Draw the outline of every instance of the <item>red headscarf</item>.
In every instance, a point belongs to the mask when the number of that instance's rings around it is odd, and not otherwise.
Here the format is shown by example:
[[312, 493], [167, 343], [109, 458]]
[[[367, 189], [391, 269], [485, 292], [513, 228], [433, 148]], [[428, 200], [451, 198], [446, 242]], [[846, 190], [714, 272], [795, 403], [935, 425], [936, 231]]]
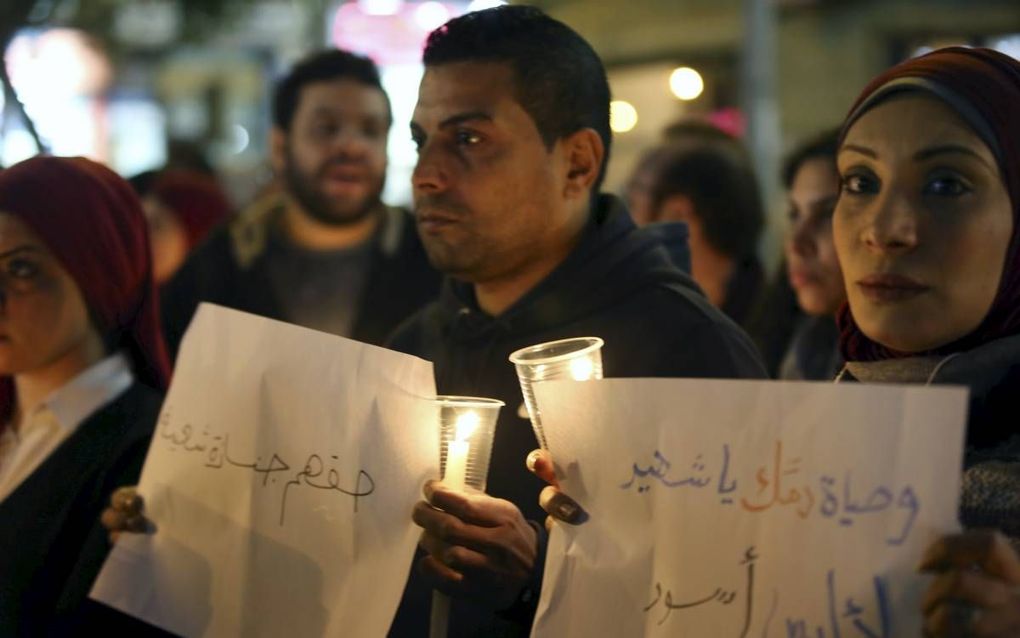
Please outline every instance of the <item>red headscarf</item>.
[[[1020, 62], [994, 50], [975, 48], [949, 47], [899, 64], [874, 79], [863, 91], [851, 109], [842, 130], [842, 138], [858, 117], [890, 94], [905, 91], [925, 92], [942, 100], [962, 117], [987, 144], [995, 156], [1012, 205], [1013, 229], [997, 294], [988, 313], [980, 325], [969, 335], [926, 354], [945, 354], [967, 350], [1002, 337], [1020, 333]], [[838, 316], [841, 352], [847, 361], [865, 361], [911, 356], [890, 349], [869, 339], [859, 328], [845, 303]]]
[[[85, 158], [34, 157], [0, 172], [0, 211], [14, 215], [41, 239], [77, 284], [99, 332], [130, 357], [137, 380], [154, 388], [165, 390], [169, 377], [168, 358], [160, 330], [146, 223], [137, 197], [128, 183], [106, 167]], [[0, 416], [8, 418], [13, 407], [13, 388], [9, 377], [0, 379]]]
[[193, 248], [214, 226], [227, 217], [231, 209], [231, 205], [216, 180], [197, 171], [179, 170], [168, 170], [157, 177], [150, 194], [168, 207], [180, 222], [187, 236], [189, 249]]

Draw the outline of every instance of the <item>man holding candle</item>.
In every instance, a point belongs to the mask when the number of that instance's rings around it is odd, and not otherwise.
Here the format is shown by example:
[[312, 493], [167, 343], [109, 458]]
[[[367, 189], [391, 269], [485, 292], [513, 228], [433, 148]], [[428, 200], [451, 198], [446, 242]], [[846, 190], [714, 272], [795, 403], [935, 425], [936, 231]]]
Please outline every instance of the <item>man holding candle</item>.
[[524, 346], [565, 337], [592, 335], [604, 338], [603, 361], [607, 377], [664, 376], [674, 377], [757, 378], [765, 373], [747, 336], [711, 306], [690, 279], [671, 265], [667, 253], [653, 237], [638, 233], [619, 200], [598, 194], [610, 145], [608, 84], [600, 59], [578, 34], [532, 7], [506, 6], [457, 17], [430, 35], [424, 54], [425, 73], [411, 127], [420, 154], [413, 181], [418, 229], [432, 264], [448, 275], [441, 299], [408, 321], [390, 341], [393, 348], [433, 360], [440, 393], [492, 397], [507, 402], [496, 430], [487, 494], [464, 494], [435, 484], [426, 485], [426, 499], [415, 508], [414, 520], [425, 529], [420, 545], [425, 552], [412, 576], [390, 635], [424, 635], [427, 623], [431, 587], [454, 597], [449, 635], [527, 635], [537, 602], [546, 543], [538, 497], [543, 483], [527, 471], [524, 460], [537, 445], [508, 354]]

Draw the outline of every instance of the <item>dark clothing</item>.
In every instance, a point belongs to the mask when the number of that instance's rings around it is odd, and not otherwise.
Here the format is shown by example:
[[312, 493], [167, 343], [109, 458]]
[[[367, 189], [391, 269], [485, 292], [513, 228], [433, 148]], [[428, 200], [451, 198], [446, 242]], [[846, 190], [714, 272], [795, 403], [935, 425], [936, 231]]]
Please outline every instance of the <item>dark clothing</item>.
[[351, 334], [357, 308], [350, 300], [360, 298], [366, 282], [373, 248], [367, 243], [344, 249], [324, 251], [304, 249], [277, 235], [272, 235], [265, 259], [273, 296], [285, 310], [287, 322], [346, 337]]
[[[275, 291], [280, 284], [273, 258], [289, 259], [289, 253], [272, 247], [282, 241], [277, 222], [283, 205], [273, 199], [259, 203], [218, 229], [190, 256], [180, 270], [163, 288], [161, 302], [164, 330], [171, 352], [176, 353], [184, 333], [199, 303], [206, 301], [267, 317], [301, 324], [301, 319], [308, 318], [307, 303], [301, 301], [302, 308], [289, 308]], [[406, 212], [385, 207], [382, 222], [371, 242], [362, 281], [353, 275], [331, 289], [317, 288], [325, 306], [334, 305], [343, 294], [360, 288], [358, 297], [342, 300], [353, 312], [347, 337], [378, 345], [405, 319], [435, 297], [439, 288], [440, 276], [429, 264], [412, 219]], [[295, 290], [302, 282], [294, 282]]]
[[920, 357], [869, 362], [849, 362], [841, 379], [868, 382], [913, 383], [963, 385], [970, 389], [970, 394], [964, 465], [960, 504], [960, 521], [967, 528], [992, 527], [1000, 529], [1016, 542], [1020, 541], [1020, 427], [1016, 418], [1020, 410], [1020, 335], [995, 340], [969, 351], [941, 357]]
[[[626, 211], [615, 199], [604, 196], [575, 249], [557, 269], [500, 316], [492, 317], [479, 310], [470, 285], [447, 279], [440, 299], [409, 320], [392, 339], [390, 347], [434, 361], [439, 393], [492, 397], [507, 402], [497, 423], [487, 490], [490, 495], [512, 501], [531, 522], [545, 520], [537, 499], [543, 484], [525, 468], [525, 457], [538, 445], [525, 411], [516, 372], [507, 357], [516, 349], [551, 340], [580, 336], [596, 336], [604, 338], [603, 364], [606, 377], [668, 377], [761, 378], [765, 373], [753, 345], [738, 327], [708, 303], [691, 279], [671, 265], [668, 254], [653, 235], [638, 232]], [[523, 609], [513, 609], [501, 619], [455, 600], [451, 614], [451, 635], [526, 635], [532, 619], [542, 565], [537, 567], [535, 587]], [[424, 635], [428, 626], [428, 592], [414, 571], [391, 631], [392, 636]], [[537, 522], [535, 526], [544, 540], [544, 530]]]
[[839, 332], [834, 316], [812, 316], [804, 315], [798, 321], [787, 351], [780, 365], [779, 378], [785, 380], [801, 380], [830, 381], [834, 379], [844, 365], [838, 349]]
[[115, 488], [137, 483], [161, 404], [161, 397], [157, 392], [136, 382], [118, 397], [91, 415], [13, 492], [0, 503], [0, 557], [0, 636], [38, 636], [52, 630], [52, 622], [78, 613], [110, 548], [105, 535], [98, 518]]
[[763, 292], [745, 327], [761, 354], [770, 378], [778, 378], [781, 365], [794, 336], [795, 328], [805, 315], [798, 305], [796, 294], [786, 275], [787, 268], [785, 260], [778, 268], [776, 276]]
[[736, 262], [733, 273], [727, 284], [725, 298], [720, 309], [731, 319], [740, 326], [746, 328], [765, 286], [765, 276], [763, 267], [759, 259], [755, 255]]
[[685, 273], [690, 274], [691, 266], [691, 259], [689, 245], [689, 230], [686, 222], [655, 222], [641, 227], [640, 232], [649, 234], [657, 238], [666, 249], [674, 266]]

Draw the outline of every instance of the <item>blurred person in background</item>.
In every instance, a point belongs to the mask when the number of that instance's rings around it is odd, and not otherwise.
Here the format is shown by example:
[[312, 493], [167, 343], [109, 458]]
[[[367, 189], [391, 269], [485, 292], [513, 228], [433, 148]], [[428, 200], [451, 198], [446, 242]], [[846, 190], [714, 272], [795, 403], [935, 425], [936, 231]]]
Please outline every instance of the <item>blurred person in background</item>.
[[84, 158], [39, 157], [19, 163], [0, 173], [0, 521], [0, 636], [44, 635], [78, 613], [109, 548], [97, 518], [113, 488], [138, 479], [170, 372], [160, 330], [145, 221], [139, 201], [128, 184], [109, 169]]
[[170, 347], [175, 352], [199, 302], [206, 301], [379, 345], [404, 318], [437, 295], [440, 277], [429, 265], [409, 213], [383, 205], [380, 198], [386, 174], [386, 145], [392, 118], [389, 101], [382, 87], [376, 66], [368, 59], [339, 49], [315, 52], [298, 63], [276, 86], [272, 105], [271, 162], [281, 188], [260, 199], [211, 234], [162, 289], [164, 327]]
[[745, 151], [736, 139], [721, 131], [711, 137], [692, 134], [652, 150], [642, 160], [630, 181], [628, 196], [635, 222], [641, 225], [668, 222], [683, 222], [687, 225], [691, 275], [711, 302], [737, 323], [743, 326], [748, 320], [764, 285], [764, 269], [757, 255], [757, 248], [764, 224], [764, 215], [758, 183]]
[[[1020, 635], [1020, 558], [1014, 548], [1020, 539], [1020, 429], [1017, 424], [1020, 390], [1020, 145], [1020, 62], [990, 49], [952, 47], [906, 61], [875, 78], [861, 93], [846, 120], [837, 159], [842, 188], [833, 219], [833, 233], [850, 303], [840, 313], [840, 348], [847, 362], [840, 379], [871, 383], [961, 384], [970, 390], [958, 517], [965, 531], [940, 538], [921, 557], [919, 569], [933, 575], [922, 601], [925, 637], [1000, 637]], [[960, 472], [958, 465], [944, 471]]]
[[687, 144], [692, 146], [717, 144], [727, 148], [739, 155], [747, 157], [747, 151], [739, 139], [711, 123], [699, 118], [685, 117], [669, 125], [663, 130], [660, 143], [647, 150], [641, 155], [626, 184], [624, 194], [631, 216], [639, 227], [655, 222], [655, 212], [652, 208], [652, 190], [656, 183], [657, 178], [670, 154], [671, 144]]
[[782, 178], [787, 191], [789, 224], [784, 243], [784, 261], [774, 283], [763, 297], [759, 314], [752, 323], [751, 332], [758, 342], [770, 374], [788, 380], [833, 380], [843, 364], [837, 348], [839, 334], [834, 317], [846, 298], [844, 284], [832, 237], [832, 214], [840, 193], [840, 184], [835, 162], [839, 130], [830, 130], [806, 142], [792, 152], [783, 167]]
[[159, 173], [142, 199], [143, 207], [149, 227], [155, 280], [157, 285], [161, 285], [171, 278], [183, 264], [186, 257], [205, 237], [216, 226], [227, 218], [231, 210], [231, 204], [215, 179], [197, 171], [170, 170]]

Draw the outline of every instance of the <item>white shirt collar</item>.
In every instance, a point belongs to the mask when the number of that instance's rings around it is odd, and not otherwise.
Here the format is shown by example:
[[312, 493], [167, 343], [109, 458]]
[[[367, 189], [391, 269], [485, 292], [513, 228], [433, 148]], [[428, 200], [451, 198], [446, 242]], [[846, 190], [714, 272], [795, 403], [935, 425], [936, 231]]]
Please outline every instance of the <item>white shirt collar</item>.
[[124, 392], [134, 382], [134, 376], [127, 358], [124, 353], [118, 352], [94, 364], [49, 395], [37, 409], [49, 409], [62, 427], [72, 431], [94, 412]]

